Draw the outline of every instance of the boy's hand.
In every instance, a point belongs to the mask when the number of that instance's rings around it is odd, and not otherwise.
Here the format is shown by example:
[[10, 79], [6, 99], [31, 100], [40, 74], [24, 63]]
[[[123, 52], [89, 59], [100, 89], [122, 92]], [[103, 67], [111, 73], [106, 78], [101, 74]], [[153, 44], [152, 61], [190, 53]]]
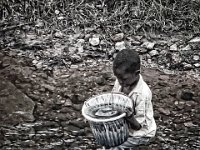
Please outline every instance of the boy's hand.
[[140, 130], [141, 128], [141, 126], [139, 122], [135, 119], [134, 114], [130, 115], [132, 116], [126, 117], [127, 122], [128, 122], [132, 129], [136, 130]]
[[129, 117], [133, 115], [134, 114], [131, 108], [129, 107], [127, 108], [125, 108], [126, 117]]

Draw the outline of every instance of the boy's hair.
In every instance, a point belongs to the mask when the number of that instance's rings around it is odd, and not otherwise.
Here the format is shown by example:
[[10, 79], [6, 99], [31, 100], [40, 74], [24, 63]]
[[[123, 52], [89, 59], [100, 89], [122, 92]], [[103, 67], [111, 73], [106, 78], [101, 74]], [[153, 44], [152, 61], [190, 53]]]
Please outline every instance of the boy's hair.
[[125, 71], [129, 73], [131, 73], [135, 72], [135, 71], [140, 69], [140, 58], [138, 54], [135, 50], [131, 49], [126, 49], [119, 51], [115, 58], [113, 64], [113, 71], [115, 72], [118, 68], [120, 69], [121, 67], [125, 67]]

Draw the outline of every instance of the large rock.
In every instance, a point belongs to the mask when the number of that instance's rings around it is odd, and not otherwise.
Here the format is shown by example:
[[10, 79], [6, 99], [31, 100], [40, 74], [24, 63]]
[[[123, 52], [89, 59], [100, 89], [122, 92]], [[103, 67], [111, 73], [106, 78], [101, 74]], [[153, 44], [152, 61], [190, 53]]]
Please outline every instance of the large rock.
[[33, 114], [33, 112], [35, 104], [32, 100], [19, 90], [10, 82], [5, 79], [6, 78], [0, 77], [0, 124], [15, 124], [25, 122], [31, 122], [35, 120]]
[[199, 43], [200, 41], [200, 37], [196, 37], [192, 39], [188, 42], [191, 43]]
[[178, 47], [177, 44], [174, 44], [170, 46], [170, 51], [178, 51]]
[[122, 40], [123, 40], [124, 36], [124, 33], [117, 33], [119, 34], [115, 34], [115, 35], [111, 37], [114, 42], [118, 42]]
[[119, 42], [118, 41], [115, 45], [115, 49], [121, 51], [121, 50], [126, 49], [125, 42], [123, 41]]
[[144, 47], [151, 50], [154, 48], [155, 44], [154, 42], [149, 42], [148, 41], [144, 42], [141, 46], [142, 47]]
[[100, 42], [100, 41], [99, 37], [94, 37], [89, 39], [89, 43], [93, 46], [98, 46]]
[[157, 50], [153, 50], [149, 52], [149, 53], [151, 57], [159, 55], [159, 52]]

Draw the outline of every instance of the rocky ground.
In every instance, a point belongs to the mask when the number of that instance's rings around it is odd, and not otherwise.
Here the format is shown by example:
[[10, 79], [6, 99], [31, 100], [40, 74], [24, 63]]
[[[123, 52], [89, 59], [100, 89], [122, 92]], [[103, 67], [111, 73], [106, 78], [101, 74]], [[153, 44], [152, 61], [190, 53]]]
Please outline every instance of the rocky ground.
[[152, 34], [144, 36], [138, 35], [132, 36], [128, 36], [121, 33], [114, 35], [108, 39], [101, 33], [89, 28], [82, 31], [78, 30], [74, 33], [63, 32], [59, 31], [51, 34], [42, 32], [42, 24], [36, 24], [37, 32], [27, 32], [27, 33], [16, 31], [15, 37], [7, 35], [0, 40], [1, 44], [0, 63], [0, 109], [1, 113], [0, 118], [0, 149], [7, 149], [74, 149], [96, 149], [101, 147], [96, 145], [92, 134], [88, 124], [81, 114], [81, 108], [84, 101], [93, 95], [110, 91], [112, 88], [115, 78], [112, 73], [111, 67], [113, 58], [115, 57], [117, 52], [126, 47], [131, 47], [136, 49], [140, 53], [143, 65], [142, 72], [145, 80], [149, 85], [153, 93], [153, 102], [155, 113], [155, 117], [158, 128], [157, 134], [155, 140], [147, 146], [139, 148], [142, 149], [169, 150], [195, 150], [200, 149], [200, 130], [199, 125], [200, 115], [200, 89], [199, 85], [200, 57], [200, 37], [177, 35], [170, 36]]

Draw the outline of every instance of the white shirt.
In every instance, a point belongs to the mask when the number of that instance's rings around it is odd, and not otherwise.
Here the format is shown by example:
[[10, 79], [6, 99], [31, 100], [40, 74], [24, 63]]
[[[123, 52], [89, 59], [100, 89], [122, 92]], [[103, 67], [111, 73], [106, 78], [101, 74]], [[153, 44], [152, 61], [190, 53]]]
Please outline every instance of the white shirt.
[[[134, 117], [140, 123], [142, 127], [139, 131], [138, 129], [137, 131], [130, 128], [129, 131], [129, 135], [135, 137], [154, 137], [156, 132], [156, 128], [157, 128], [153, 115], [153, 108], [151, 100], [152, 98], [152, 93], [145, 81], [144, 81], [142, 76], [140, 74], [140, 78], [137, 84], [134, 88], [129, 94], [128, 96], [132, 99], [134, 104], [135, 104], [135, 109], [136, 113]], [[119, 80], [116, 80], [112, 91], [115, 92], [121, 92], [121, 87], [118, 81]]]

